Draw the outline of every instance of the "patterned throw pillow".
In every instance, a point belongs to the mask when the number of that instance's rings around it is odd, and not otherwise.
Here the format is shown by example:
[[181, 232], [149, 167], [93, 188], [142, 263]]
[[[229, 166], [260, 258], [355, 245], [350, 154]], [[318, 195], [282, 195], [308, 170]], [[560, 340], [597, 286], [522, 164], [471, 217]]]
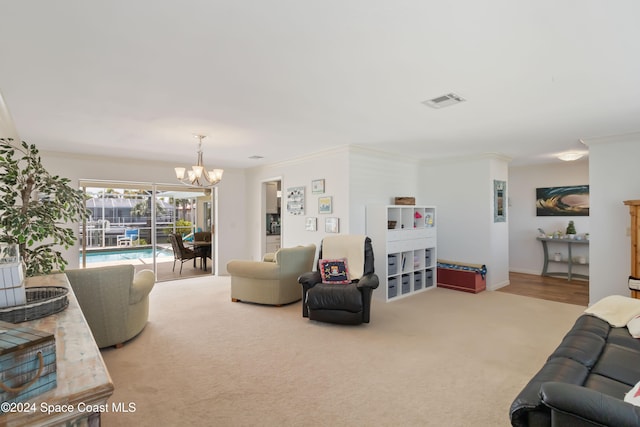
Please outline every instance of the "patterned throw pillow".
[[347, 259], [322, 259], [319, 263], [319, 267], [322, 279], [322, 283], [329, 284], [346, 284], [350, 283], [348, 276]]

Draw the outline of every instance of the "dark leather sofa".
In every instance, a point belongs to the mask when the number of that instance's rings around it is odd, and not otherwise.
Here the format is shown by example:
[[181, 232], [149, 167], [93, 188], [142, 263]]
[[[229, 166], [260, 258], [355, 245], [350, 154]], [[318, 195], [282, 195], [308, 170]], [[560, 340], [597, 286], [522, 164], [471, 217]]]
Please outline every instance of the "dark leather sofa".
[[578, 318], [574, 325], [540, 370], [528, 383], [513, 402], [510, 409], [510, 417], [512, 425], [517, 427], [558, 426], [609, 426], [622, 427], [640, 426], [640, 407], [624, 402], [624, 396], [640, 379], [640, 339], [633, 338], [625, 327], [611, 327], [607, 322], [589, 314], [584, 314]]

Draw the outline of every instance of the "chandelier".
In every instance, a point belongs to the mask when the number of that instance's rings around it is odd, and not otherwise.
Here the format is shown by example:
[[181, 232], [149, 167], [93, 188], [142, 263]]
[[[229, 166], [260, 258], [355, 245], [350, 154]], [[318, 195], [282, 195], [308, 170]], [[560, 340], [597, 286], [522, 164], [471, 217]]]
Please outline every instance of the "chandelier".
[[182, 183], [188, 186], [205, 188], [214, 186], [221, 181], [223, 173], [223, 169], [214, 169], [208, 172], [203, 163], [202, 146], [202, 140], [207, 136], [203, 135], [193, 135], [199, 140], [198, 145], [197, 163], [188, 170], [183, 167], [175, 167], [176, 178]]

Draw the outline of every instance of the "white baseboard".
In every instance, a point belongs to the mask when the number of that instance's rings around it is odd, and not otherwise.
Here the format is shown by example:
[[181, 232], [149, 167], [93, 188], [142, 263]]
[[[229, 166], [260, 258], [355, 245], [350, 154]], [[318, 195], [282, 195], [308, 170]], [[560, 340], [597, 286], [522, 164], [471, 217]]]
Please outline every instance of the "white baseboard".
[[511, 281], [507, 280], [500, 283], [495, 284], [490, 287], [487, 287], [488, 290], [494, 291], [501, 288], [506, 286], [510, 284], [510, 282]]
[[509, 271], [512, 272], [525, 274], [538, 275], [538, 276], [541, 275], [541, 270], [532, 270], [513, 268], [509, 268]]

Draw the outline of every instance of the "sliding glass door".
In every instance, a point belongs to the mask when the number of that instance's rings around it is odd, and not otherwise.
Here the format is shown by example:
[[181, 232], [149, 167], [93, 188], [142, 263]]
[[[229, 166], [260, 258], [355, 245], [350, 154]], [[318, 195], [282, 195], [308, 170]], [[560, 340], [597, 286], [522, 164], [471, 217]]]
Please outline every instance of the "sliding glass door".
[[200, 243], [193, 240], [197, 232], [212, 231], [212, 196], [199, 189], [145, 183], [86, 181], [80, 183], [87, 196], [86, 205], [90, 215], [81, 227], [80, 267], [85, 268], [119, 264], [133, 264], [137, 270], [149, 268], [155, 272], [158, 281], [169, 280], [213, 273], [213, 262], [205, 263], [209, 253], [212, 259], [213, 248], [195, 261], [183, 262], [172, 246], [168, 236], [174, 232], [183, 240], [184, 246], [188, 248]]

